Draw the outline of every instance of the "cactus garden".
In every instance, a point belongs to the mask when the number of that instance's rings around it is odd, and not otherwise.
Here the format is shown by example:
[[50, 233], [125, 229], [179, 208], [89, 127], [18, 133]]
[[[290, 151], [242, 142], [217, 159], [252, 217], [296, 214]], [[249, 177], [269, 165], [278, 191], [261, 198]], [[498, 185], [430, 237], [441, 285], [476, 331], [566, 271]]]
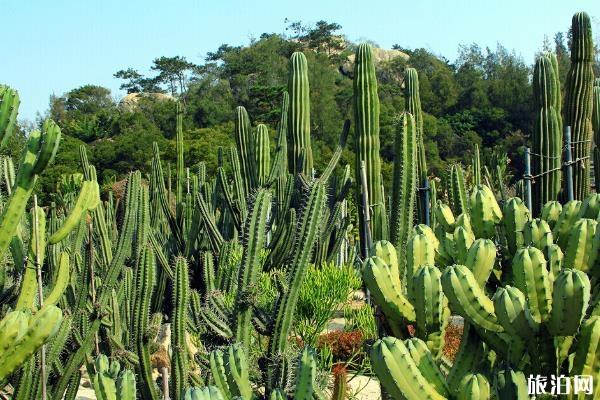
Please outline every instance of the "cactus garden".
[[[364, 42], [352, 47], [347, 114], [339, 119], [327, 149], [313, 128], [326, 104], [311, 91], [315, 50], [290, 51], [287, 57], [285, 84], [260, 104], [261, 117], [240, 103], [227, 116], [227, 140], [211, 149], [189, 149], [189, 119], [207, 117], [193, 112], [195, 102], [180, 92], [162, 101], [155, 116], [173, 135], [148, 142], [136, 167], [117, 177], [117, 166], [106, 163], [101, 154], [114, 139], [101, 137], [91, 147], [71, 134], [100, 129], [102, 113], [83, 123], [52, 117], [76, 108], [75, 101], [41, 119], [26, 134], [18, 119], [21, 100], [16, 87], [0, 86], [0, 399], [80, 400], [83, 381], [96, 399], [153, 400], [351, 399], [452, 400], [600, 399], [600, 142], [600, 77], [590, 15], [581, 11], [572, 16], [566, 65], [551, 48], [538, 53], [530, 77], [531, 129], [519, 150], [502, 152], [481, 142], [469, 144], [466, 159], [448, 158], [442, 162], [432, 143], [430, 100], [421, 90], [433, 83], [414, 55], [394, 79], [382, 73], [374, 45]], [[361, 398], [360, 379], [375, 384], [377, 391]], [[387, 97], [392, 89], [399, 94], [391, 117]], [[202, 159], [203, 150], [216, 156]]]

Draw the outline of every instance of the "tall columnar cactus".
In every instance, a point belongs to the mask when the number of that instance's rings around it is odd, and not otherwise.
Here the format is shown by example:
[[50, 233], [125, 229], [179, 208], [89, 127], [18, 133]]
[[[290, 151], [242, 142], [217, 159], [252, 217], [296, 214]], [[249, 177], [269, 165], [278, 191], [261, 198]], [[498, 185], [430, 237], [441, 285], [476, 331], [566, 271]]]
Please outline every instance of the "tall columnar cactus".
[[[424, 188], [427, 180], [427, 170], [426, 157], [424, 143], [423, 120], [423, 115], [421, 105], [419, 87], [419, 80], [417, 70], [413, 68], [407, 68], [404, 75], [405, 95], [405, 107], [406, 111], [412, 114], [415, 118], [417, 133], [417, 185], [420, 188]], [[424, 190], [419, 190], [419, 199], [417, 204], [418, 214], [418, 223], [424, 223], [426, 219], [425, 193]]]
[[392, 188], [392, 197], [390, 223], [390, 239], [398, 251], [402, 249], [408, 240], [408, 237], [414, 221], [414, 212], [417, 182], [416, 168], [417, 144], [416, 126], [413, 115], [409, 113], [404, 113], [397, 127], [395, 142], [395, 155]]
[[268, 180], [271, 167], [270, 152], [270, 144], [268, 128], [265, 124], [259, 124], [254, 135], [254, 156], [255, 168], [257, 179], [257, 185], [264, 186]]
[[288, 142], [288, 164], [291, 173], [295, 174], [302, 173], [307, 177], [312, 178], [313, 162], [313, 158], [311, 145], [310, 104], [310, 91], [308, 73], [308, 66], [306, 58], [304, 54], [300, 52], [294, 52], [290, 59], [288, 77], [289, 109], [287, 134], [289, 139]]
[[158, 395], [152, 375], [152, 367], [150, 357], [148, 332], [150, 303], [155, 282], [155, 258], [151, 246], [146, 244], [141, 248], [141, 252], [137, 264], [137, 272], [135, 286], [135, 295], [132, 313], [133, 317], [132, 332], [134, 341], [139, 359], [138, 374], [141, 379], [141, 392], [144, 398], [158, 400]]
[[536, 116], [532, 138], [533, 145], [532, 166], [532, 174], [536, 176], [533, 186], [533, 215], [538, 216], [543, 205], [552, 200], [557, 200], [561, 186], [562, 129], [560, 110], [555, 108], [560, 102], [560, 83], [553, 64], [551, 55], [543, 54], [536, 61], [533, 77], [533, 87]]
[[186, 259], [182, 257], [178, 257], [175, 261], [175, 276], [172, 293], [173, 299], [171, 332], [172, 330], [172, 345], [173, 351], [171, 363], [171, 373], [172, 377], [171, 384], [171, 392], [175, 398], [180, 398], [183, 394], [187, 386], [189, 370], [188, 363], [188, 357], [186, 335], [189, 295], [189, 278], [188, 265]]
[[[364, 43], [357, 46], [354, 70], [354, 115], [356, 163], [355, 168], [355, 175], [360, 181], [361, 173], [361, 167], [363, 163], [365, 167], [369, 204], [358, 207], [360, 227], [361, 241], [365, 241], [365, 219], [362, 211], [364, 207], [370, 207], [372, 211], [371, 226], [372, 237], [374, 241], [387, 239], [387, 217], [381, 177], [381, 168], [379, 126], [379, 114], [380, 110], [377, 89], [377, 82], [371, 45]], [[362, 204], [361, 190], [357, 190], [357, 204]]]
[[573, 186], [575, 199], [581, 200], [589, 193], [590, 187], [590, 164], [592, 132], [592, 126], [591, 122], [593, 107], [592, 101], [594, 77], [593, 73], [594, 51], [591, 23], [589, 15], [584, 12], [578, 12], [572, 18], [571, 66], [567, 76], [564, 112], [564, 125], [571, 127], [573, 146], [573, 158], [575, 162], [573, 170]]
[[255, 173], [254, 168], [253, 141], [249, 117], [245, 108], [240, 106], [235, 109], [235, 130], [234, 135], [237, 147], [237, 154], [239, 158], [241, 179], [243, 180], [244, 196], [249, 193], [254, 186], [254, 179]]
[[258, 279], [262, 268], [260, 256], [265, 246], [267, 217], [272, 195], [267, 189], [260, 189], [257, 193], [252, 204], [252, 209], [248, 216], [244, 229], [244, 238], [245, 246], [238, 276], [238, 289], [236, 301], [236, 339], [248, 350], [250, 343], [251, 323], [253, 307], [255, 301]]
[[326, 198], [324, 184], [317, 180], [312, 186], [303, 209], [295, 236], [296, 242], [291, 253], [292, 258], [289, 265], [287, 288], [278, 301], [273, 332], [269, 344], [268, 357], [270, 361], [267, 371], [267, 389], [268, 393], [276, 389], [284, 387], [285, 375], [285, 357], [284, 352], [288, 344], [288, 337], [291, 330], [301, 285], [313, 250], [319, 233], [323, 215], [323, 210]]

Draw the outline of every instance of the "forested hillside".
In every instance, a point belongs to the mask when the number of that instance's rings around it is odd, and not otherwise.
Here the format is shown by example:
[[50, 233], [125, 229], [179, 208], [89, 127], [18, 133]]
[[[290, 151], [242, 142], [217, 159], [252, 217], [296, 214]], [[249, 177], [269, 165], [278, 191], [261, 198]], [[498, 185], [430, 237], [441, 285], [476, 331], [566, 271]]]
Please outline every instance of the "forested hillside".
[[[247, 45], [233, 46], [226, 44], [207, 54], [204, 65], [196, 65], [181, 57], [157, 57], [151, 64], [152, 75], [146, 76], [126, 66], [113, 75], [123, 82], [122, 88], [129, 93], [123, 100], [114, 100], [120, 95], [100, 86], [88, 85], [76, 88], [50, 101], [49, 114], [62, 128], [64, 141], [54, 167], [45, 175], [42, 188], [49, 189], [50, 182], [77, 169], [79, 144], [86, 143], [102, 183], [108, 185], [120, 179], [132, 169], [148, 170], [152, 142], [158, 142], [166, 162], [174, 162], [175, 103], [169, 99], [180, 98], [185, 107], [184, 127], [186, 160], [192, 165], [203, 159], [211, 172], [216, 167], [218, 148], [231, 146], [234, 108], [241, 104], [247, 109], [253, 124], [267, 123], [274, 138], [283, 90], [287, 84], [288, 59], [294, 51], [303, 50], [308, 59], [311, 97], [311, 119], [314, 157], [317, 169], [321, 169], [329, 158], [341, 130], [343, 120], [351, 117], [352, 81], [352, 60], [355, 44], [345, 40], [339, 24], [321, 21], [313, 26], [290, 23], [285, 36], [265, 33]], [[416, 68], [419, 73], [421, 99], [424, 112], [425, 145], [431, 173], [441, 177], [449, 162], [470, 160], [474, 144], [482, 144], [484, 161], [497, 149], [508, 154], [512, 171], [522, 171], [522, 151], [530, 135], [534, 118], [531, 82], [532, 60], [525, 60], [499, 43], [495, 49], [482, 48], [475, 44], [459, 45], [459, 57], [452, 62], [425, 49], [410, 49], [410, 43], [400, 43], [391, 50], [378, 50], [377, 69], [381, 107], [381, 142], [384, 182], [390, 182], [395, 123], [404, 106], [402, 73], [407, 66]], [[562, 83], [569, 66], [568, 44], [570, 34], [557, 33], [552, 42], [540, 43], [540, 50], [553, 50], [558, 58]], [[344, 152], [341, 165], [353, 163], [352, 146]]]

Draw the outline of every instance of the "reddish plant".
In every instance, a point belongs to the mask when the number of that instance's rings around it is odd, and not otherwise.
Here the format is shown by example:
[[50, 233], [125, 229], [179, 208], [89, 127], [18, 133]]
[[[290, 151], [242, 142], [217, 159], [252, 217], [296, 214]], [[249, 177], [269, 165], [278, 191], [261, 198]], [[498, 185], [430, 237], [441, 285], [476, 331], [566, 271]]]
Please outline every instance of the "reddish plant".
[[443, 355], [447, 358], [452, 362], [454, 362], [457, 353], [460, 346], [462, 334], [463, 334], [463, 326], [453, 324], [449, 324], [446, 329], [445, 334], [445, 342], [443, 350]]
[[360, 351], [363, 344], [363, 335], [361, 331], [352, 331], [348, 332], [340, 331], [334, 331], [321, 335], [317, 340], [317, 347], [322, 348], [326, 346], [330, 348], [333, 354], [334, 360], [347, 360]]

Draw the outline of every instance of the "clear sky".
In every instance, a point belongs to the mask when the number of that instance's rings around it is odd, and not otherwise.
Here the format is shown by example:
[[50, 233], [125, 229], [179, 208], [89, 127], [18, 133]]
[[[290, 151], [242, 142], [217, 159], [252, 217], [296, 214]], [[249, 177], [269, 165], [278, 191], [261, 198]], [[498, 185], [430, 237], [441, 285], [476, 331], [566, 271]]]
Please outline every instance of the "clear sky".
[[31, 119], [47, 109], [49, 96], [53, 93], [57, 95], [84, 84], [97, 84], [111, 88], [115, 96], [123, 95], [118, 91], [119, 81], [111, 76], [116, 70], [133, 67], [145, 73], [155, 57], [180, 55], [195, 63], [201, 63], [206, 52], [215, 50], [221, 44], [241, 45], [264, 32], [281, 33], [285, 31], [285, 18], [311, 23], [322, 20], [341, 24], [343, 33], [351, 40], [370, 39], [386, 49], [395, 43], [410, 48], [424, 47], [454, 61], [459, 44], [476, 43], [494, 48], [498, 42], [522, 55], [526, 63], [532, 63], [535, 52], [540, 49], [545, 34], [552, 38], [555, 32], [568, 30], [573, 12], [584, 10], [594, 17], [597, 31], [600, 15], [600, 0], [361, 0], [310, 0], [294, 1], [278, 0], [226, 1], [182, 0], [0, 0], [0, 83], [5, 83], [19, 90], [21, 97], [21, 117]]

